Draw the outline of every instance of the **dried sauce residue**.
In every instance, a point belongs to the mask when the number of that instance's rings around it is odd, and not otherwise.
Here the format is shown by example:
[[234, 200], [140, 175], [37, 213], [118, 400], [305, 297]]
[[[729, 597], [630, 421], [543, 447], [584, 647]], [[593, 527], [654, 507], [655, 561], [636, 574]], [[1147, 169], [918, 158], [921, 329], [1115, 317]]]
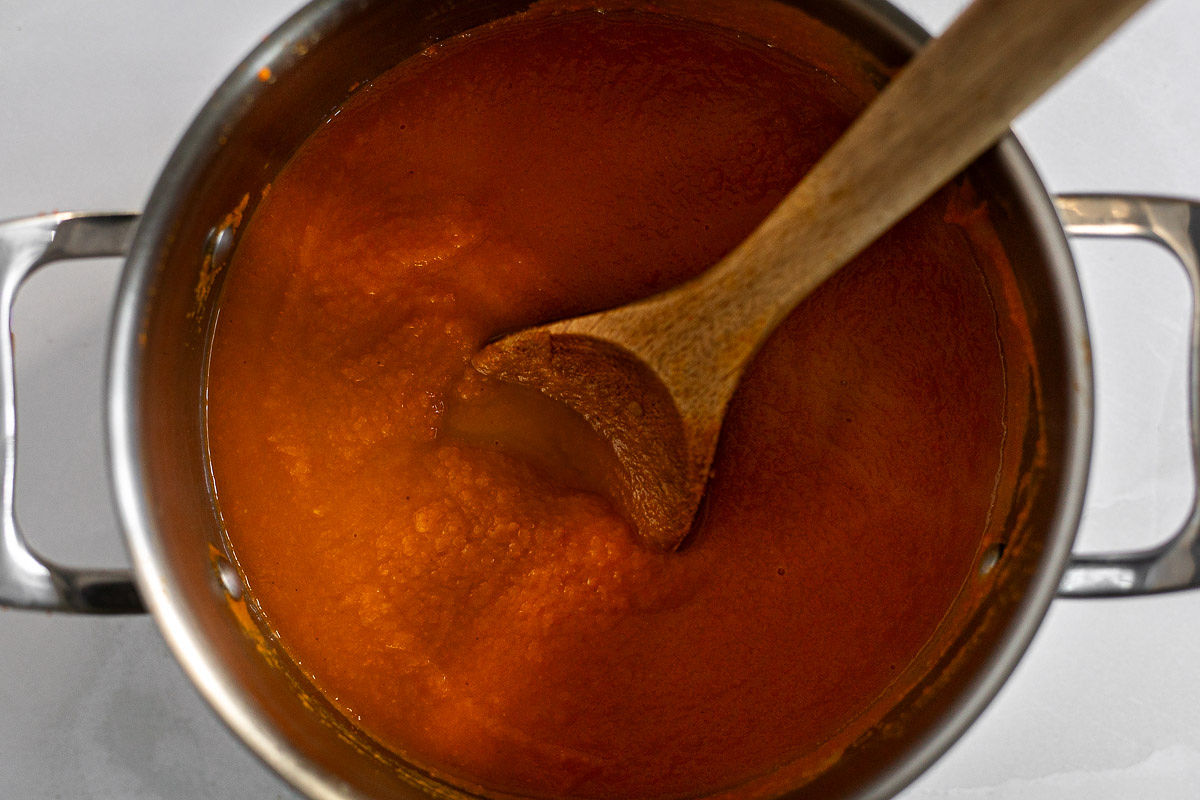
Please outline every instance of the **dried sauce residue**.
[[[195, 301], [194, 306], [188, 317], [195, 320], [202, 320], [206, 307], [217, 278], [224, 267], [229, 254], [228, 250], [218, 254], [217, 249], [232, 238], [241, 226], [243, 215], [249, 200], [249, 194], [245, 194], [234, 209], [226, 215], [213, 230], [206, 245], [196, 283], [193, 291]], [[266, 197], [267, 189], [263, 189], [263, 196]]]

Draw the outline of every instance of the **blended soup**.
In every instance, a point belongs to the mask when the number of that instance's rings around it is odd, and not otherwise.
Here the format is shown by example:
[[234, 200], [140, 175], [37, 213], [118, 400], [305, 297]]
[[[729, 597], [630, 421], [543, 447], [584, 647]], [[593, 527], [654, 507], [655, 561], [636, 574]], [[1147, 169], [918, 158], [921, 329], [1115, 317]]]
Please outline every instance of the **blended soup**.
[[862, 89], [834, 77], [794, 48], [667, 13], [564, 10], [518, 16], [432, 47], [358, 90], [298, 151], [250, 215], [224, 281], [211, 347], [207, 407], [211, 468], [230, 547], [264, 625], [328, 701], [382, 746], [459, 786], [534, 797], [667, 798], [725, 791], [788, 767], [798, 776], [816, 771], [903, 694], [910, 669], [937, 648], [944, 619], [975, 581], [1010, 449], [1007, 353], [996, 298], [1012, 290], [985, 215], [966, 184], [939, 193], [820, 289], [782, 324], [753, 363], [730, 408], [698, 528], [675, 554], [642, 547], [606, 490], [616, 463], [580, 420], [551, 401], [474, 373], [469, 358], [498, 332], [626, 302], [698, 274], [749, 233], [842, 131], [866, 100]]

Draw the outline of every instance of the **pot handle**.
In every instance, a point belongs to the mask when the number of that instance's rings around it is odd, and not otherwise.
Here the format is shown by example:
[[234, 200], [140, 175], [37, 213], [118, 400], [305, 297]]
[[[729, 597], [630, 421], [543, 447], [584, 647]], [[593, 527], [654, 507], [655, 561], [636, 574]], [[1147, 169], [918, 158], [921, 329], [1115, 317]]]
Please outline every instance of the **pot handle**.
[[40, 266], [58, 260], [125, 255], [137, 226], [137, 214], [86, 214], [60, 213], [0, 222], [0, 331], [9, 331], [9, 346], [0, 347], [0, 431], [3, 435], [3, 463], [0, 478], [0, 605], [32, 609], [93, 613], [139, 613], [145, 610], [128, 570], [73, 569], [53, 563], [34, 552], [27, 543], [16, 519], [14, 504], [16, 457], [16, 419], [14, 361], [11, 334], [12, 308], [16, 293], [24, 279]]
[[[1056, 206], [1067, 234], [1074, 237], [1110, 237], [1147, 239], [1169, 248], [1187, 272], [1192, 296], [1192, 314], [1189, 348], [1189, 421], [1191, 457], [1194, 476], [1200, 476], [1200, 203], [1168, 198], [1115, 195], [1073, 195], [1057, 197]], [[1074, 597], [1128, 596], [1200, 587], [1200, 511], [1195, 494], [1187, 518], [1179, 531], [1163, 544], [1146, 550], [1072, 556], [1059, 588], [1059, 596]]]
[[[0, 476], [0, 605], [34, 609], [97, 613], [137, 613], [145, 610], [128, 570], [73, 569], [52, 563], [30, 549], [16, 519], [14, 507], [16, 436], [14, 365], [12, 347], [0, 347], [0, 429], [3, 433], [3, 470]], [[1069, 236], [1139, 238], [1163, 244], [1176, 256], [1188, 274], [1193, 308], [1189, 352], [1189, 411], [1190, 443], [1194, 475], [1200, 476], [1200, 204], [1169, 198], [1110, 195], [1062, 195], [1055, 202], [1065, 230]], [[124, 255], [137, 228], [138, 215], [58, 213], [0, 223], [0, 330], [11, 330], [12, 306], [18, 286], [38, 267], [57, 260]], [[1195, 497], [1185, 523], [1175, 535], [1159, 546], [1139, 551], [1072, 556], [1059, 588], [1059, 596], [1082, 597], [1137, 595], [1200, 587], [1200, 508]]]

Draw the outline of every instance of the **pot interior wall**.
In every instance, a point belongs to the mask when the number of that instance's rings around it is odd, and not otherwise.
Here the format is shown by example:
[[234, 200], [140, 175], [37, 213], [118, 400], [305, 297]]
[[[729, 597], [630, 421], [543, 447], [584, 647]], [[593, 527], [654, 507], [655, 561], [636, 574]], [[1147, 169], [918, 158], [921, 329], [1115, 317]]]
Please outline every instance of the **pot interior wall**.
[[[217, 566], [225, 556], [219, 516], [208, 487], [203, 421], [205, 349], [230, 243], [267, 185], [299, 144], [359, 85], [435, 41], [523, 8], [519, 2], [316, 3], [297, 15], [248, 59], [219, 91], [187, 134], [152, 198], [128, 271], [139, 294], [142, 347], [134, 363], [138, 392], [135, 420], [142, 463], [138, 465], [159, 571], [168, 584], [169, 612], [156, 608], [185, 667], [239, 734], [302, 789], [318, 796], [406, 796], [455, 794], [402, 767], [338, 718], [250, 621], [245, 603], [228, 597]], [[1074, 279], [1050, 206], [1015, 144], [1009, 143], [974, 167], [971, 178], [987, 201], [1014, 269], [1037, 352], [1036, 392], [1026, 398], [1042, 426], [1048, 459], [1027, 452], [1029, 479], [1012, 503], [1002, 556], [989, 577], [989, 591], [948, 653], [912, 695], [801, 796], [892, 792], [914, 777], [976, 714], [1007, 673], [1041, 617], [1073, 534], [1075, 510], [1062, 497], [1076, 434], [1079, 385], [1061, 307], [1078, 302]], [[877, 54], [885, 71], [900, 65], [917, 37], [915, 27], [875, 3], [796, 2], [812, 15], [854, 36]]]

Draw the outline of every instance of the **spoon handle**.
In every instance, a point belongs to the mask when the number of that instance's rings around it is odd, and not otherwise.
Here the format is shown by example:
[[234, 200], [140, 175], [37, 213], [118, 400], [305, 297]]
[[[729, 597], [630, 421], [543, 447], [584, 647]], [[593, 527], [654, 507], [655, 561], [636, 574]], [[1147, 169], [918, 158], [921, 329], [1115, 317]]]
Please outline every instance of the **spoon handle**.
[[[748, 239], [699, 279], [678, 289], [678, 300], [691, 318], [707, 320], [665, 346], [673, 351], [713, 353], [725, 365], [741, 364], [751, 356], [764, 337], [812, 290], [945, 183], [1002, 136], [1013, 119], [1148, 0], [975, 0], [942, 36], [932, 41], [904, 68], [833, 147]], [[659, 364], [681, 361], [663, 352]]]

